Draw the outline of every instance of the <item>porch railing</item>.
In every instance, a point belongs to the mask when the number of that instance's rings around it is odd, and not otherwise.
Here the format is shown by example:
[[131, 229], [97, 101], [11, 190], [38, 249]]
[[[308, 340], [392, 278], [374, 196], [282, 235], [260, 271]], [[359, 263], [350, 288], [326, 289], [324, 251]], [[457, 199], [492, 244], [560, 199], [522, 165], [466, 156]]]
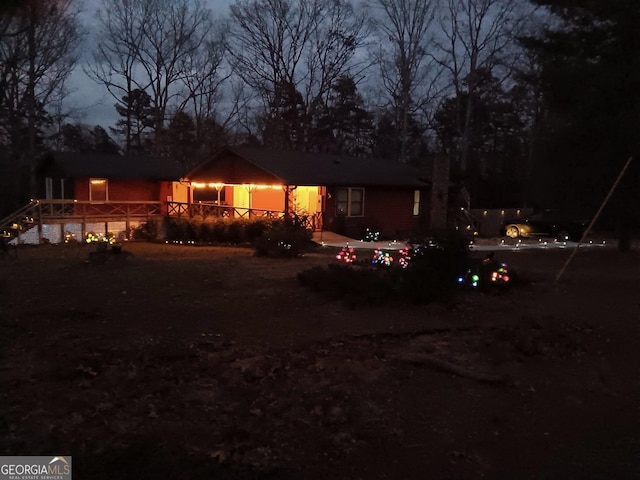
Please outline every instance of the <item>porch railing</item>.
[[87, 218], [99, 219], [110, 218], [149, 218], [162, 214], [162, 206], [161, 202], [144, 201], [110, 202], [99, 202], [53, 199], [37, 200], [34, 206], [34, 216], [55, 220]]
[[[284, 211], [241, 207], [234, 206], [222, 205], [216, 203], [202, 202], [195, 203], [167, 202], [167, 213], [169, 217], [191, 218], [197, 216], [204, 218], [210, 217], [223, 218], [242, 218], [246, 219], [267, 218], [271, 219], [278, 218], [282, 218], [286, 215]], [[322, 213], [315, 213], [311, 215], [300, 215], [294, 214], [295, 219], [312, 231], [320, 230], [322, 227]]]
[[232, 218], [281, 218], [285, 215], [283, 211], [275, 210], [261, 209], [222, 205], [215, 203], [203, 202], [193, 203], [167, 202], [167, 214], [170, 216], [190, 218], [197, 216], [205, 217]]

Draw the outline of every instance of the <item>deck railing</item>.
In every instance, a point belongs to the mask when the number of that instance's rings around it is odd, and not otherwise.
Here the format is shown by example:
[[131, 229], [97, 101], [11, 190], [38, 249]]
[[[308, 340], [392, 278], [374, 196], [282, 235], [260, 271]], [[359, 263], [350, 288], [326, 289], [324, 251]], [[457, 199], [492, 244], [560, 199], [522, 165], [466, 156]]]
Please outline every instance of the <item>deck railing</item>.
[[[120, 202], [116, 201], [97, 202], [62, 199], [40, 199], [33, 201], [3, 220], [0, 226], [0, 234], [5, 237], [13, 237], [20, 231], [24, 231], [38, 225], [41, 230], [43, 224], [55, 224], [124, 221], [142, 221], [163, 216], [185, 218], [204, 217], [252, 219], [263, 218], [272, 219], [285, 217], [285, 212], [277, 210], [250, 208], [199, 202], [195, 203], [139, 201]], [[322, 215], [317, 213], [312, 215], [293, 215], [296, 220], [311, 230], [319, 230], [322, 226]]]
[[[241, 218], [245, 219], [268, 218], [268, 219], [281, 218], [285, 217], [285, 212], [278, 210], [261, 209], [222, 205], [211, 202], [186, 203], [178, 202], [167, 202], [167, 213], [169, 217], [192, 218], [198, 216], [205, 218], [209, 217], [224, 218]], [[303, 215], [293, 214], [293, 217], [307, 228], [313, 231], [322, 229], [322, 213], [318, 212], [311, 215]]]
[[161, 202], [144, 201], [129, 201], [125, 202], [115, 201], [98, 202], [54, 199], [48, 199], [46, 200], [36, 200], [34, 207], [34, 216], [55, 220], [75, 219], [86, 218], [98, 219], [111, 218], [149, 218], [162, 214], [162, 206]]
[[285, 215], [283, 211], [275, 210], [261, 209], [222, 205], [216, 203], [202, 202], [195, 203], [167, 202], [167, 214], [170, 216], [190, 218], [197, 216], [205, 218], [209, 217], [228, 218], [243, 218], [247, 219], [260, 218], [281, 218]]

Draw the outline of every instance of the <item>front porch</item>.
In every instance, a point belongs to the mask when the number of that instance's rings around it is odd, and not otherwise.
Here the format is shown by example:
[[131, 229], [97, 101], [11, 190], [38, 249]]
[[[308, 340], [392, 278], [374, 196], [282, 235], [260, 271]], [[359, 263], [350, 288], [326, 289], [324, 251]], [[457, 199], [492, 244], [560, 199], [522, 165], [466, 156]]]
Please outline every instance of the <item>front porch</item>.
[[[188, 218], [200, 217], [204, 219], [212, 217], [217, 218], [253, 219], [262, 218], [273, 219], [286, 217], [287, 213], [282, 210], [273, 210], [261, 208], [252, 208], [241, 206], [221, 205], [216, 202], [199, 202], [195, 203], [175, 202], [167, 202], [167, 206], [166, 210], [169, 217]], [[322, 212], [316, 212], [312, 214], [307, 214], [289, 213], [290, 216], [303, 224], [308, 229], [315, 232], [322, 229]]]

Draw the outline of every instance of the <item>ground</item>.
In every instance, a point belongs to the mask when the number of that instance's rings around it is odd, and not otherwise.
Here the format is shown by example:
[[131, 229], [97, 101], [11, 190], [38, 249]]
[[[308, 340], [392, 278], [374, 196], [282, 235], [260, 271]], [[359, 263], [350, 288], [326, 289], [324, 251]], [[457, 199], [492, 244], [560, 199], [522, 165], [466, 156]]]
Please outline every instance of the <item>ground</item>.
[[298, 259], [260, 258], [247, 248], [130, 243], [117, 255], [95, 255], [91, 246], [57, 245], [19, 248], [0, 257], [0, 382], [0, 444], [4, 455], [72, 455], [75, 478], [84, 479], [498, 479], [640, 479], [639, 386], [638, 342], [640, 335], [640, 256], [637, 249], [623, 253], [611, 248], [580, 250], [558, 281], [554, 281], [570, 254], [569, 250], [505, 252], [497, 254], [522, 280], [508, 292], [497, 295], [470, 292], [451, 305], [351, 307], [308, 290], [297, 283], [296, 272], [335, 261], [331, 249], [318, 249]]

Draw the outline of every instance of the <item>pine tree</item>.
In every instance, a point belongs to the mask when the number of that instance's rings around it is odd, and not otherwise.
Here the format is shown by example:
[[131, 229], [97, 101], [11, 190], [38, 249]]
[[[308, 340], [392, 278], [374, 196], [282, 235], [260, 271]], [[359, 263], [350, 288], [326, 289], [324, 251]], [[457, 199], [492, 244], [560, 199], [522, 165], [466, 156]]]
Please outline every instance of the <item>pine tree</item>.
[[352, 156], [371, 156], [374, 144], [373, 137], [374, 130], [373, 115], [364, 108], [364, 103], [357, 90], [354, 80], [347, 76], [341, 76], [333, 86], [326, 107], [322, 109], [318, 117], [316, 138], [319, 146], [330, 140], [330, 147], [324, 147], [325, 151], [329, 149], [334, 153], [342, 153]]
[[[628, 157], [638, 155], [640, 148], [640, 51], [640, 3], [634, 0], [591, 0], [580, 2], [565, 0], [535, 0], [539, 4], [548, 6], [560, 21], [538, 38], [526, 38], [523, 43], [541, 59], [541, 72], [540, 81], [549, 114], [544, 135], [546, 144], [541, 156], [539, 177], [545, 182], [554, 181], [547, 193], [554, 203], [572, 208], [586, 207], [587, 213], [595, 212]], [[610, 203], [617, 216], [632, 217], [631, 206], [640, 205], [640, 162], [635, 162]]]
[[135, 89], [128, 95], [122, 97], [122, 103], [115, 104], [115, 109], [122, 118], [116, 122], [116, 127], [110, 127], [113, 133], [124, 137], [125, 143], [125, 153], [139, 152], [137, 153], [148, 152], [150, 149], [149, 138], [146, 134], [152, 129], [155, 123], [155, 113], [151, 103], [151, 97], [143, 90], [139, 89]]

